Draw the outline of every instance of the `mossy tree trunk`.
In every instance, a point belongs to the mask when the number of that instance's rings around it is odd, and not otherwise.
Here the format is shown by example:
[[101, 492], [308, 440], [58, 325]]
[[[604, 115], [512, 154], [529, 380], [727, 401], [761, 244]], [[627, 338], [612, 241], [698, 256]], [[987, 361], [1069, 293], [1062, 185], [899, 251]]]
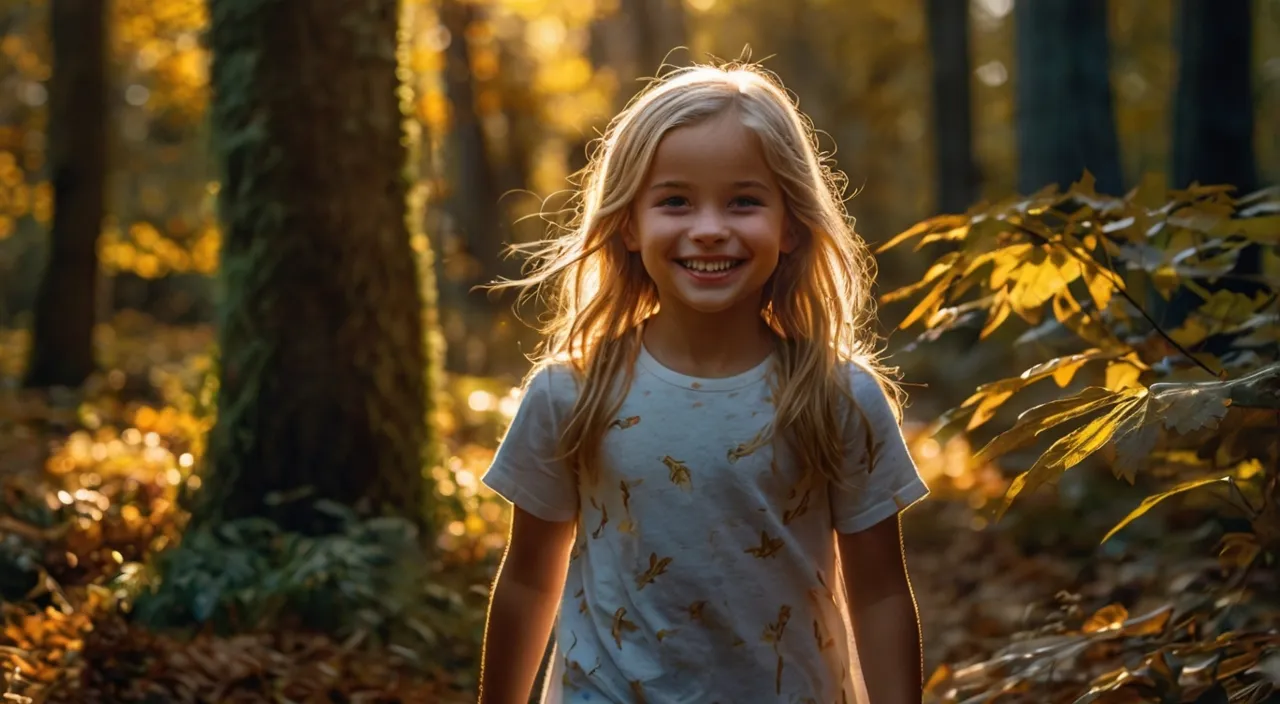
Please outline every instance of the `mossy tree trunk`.
[[1087, 169], [1095, 176], [1097, 191], [1121, 196], [1123, 183], [1109, 72], [1109, 47], [1106, 0], [1036, 0], [1014, 3], [1015, 26], [1018, 190], [1030, 194], [1052, 183], [1066, 188]]
[[98, 259], [96, 246], [104, 213], [107, 127], [105, 48], [106, 30], [104, 3], [54, 0], [50, 3], [50, 36], [52, 48], [52, 71], [48, 83], [48, 158], [52, 179], [54, 210], [47, 263], [35, 298], [31, 353], [24, 383], [27, 387], [80, 386], [94, 369], [92, 338], [97, 303]]
[[217, 423], [212, 432], [204, 482], [195, 502], [195, 526], [246, 516], [267, 516], [286, 529], [318, 534], [334, 526], [312, 507], [320, 497], [354, 507], [360, 514], [394, 514], [422, 523], [427, 493], [422, 464], [428, 437], [428, 291], [421, 286], [418, 254], [426, 238], [411, 238], [407, 143], [397, 66], [398, 0], [211, 0], [212, 124], [223, 177], [219, 203], [223, 230], [219, 331], [221, 375]]

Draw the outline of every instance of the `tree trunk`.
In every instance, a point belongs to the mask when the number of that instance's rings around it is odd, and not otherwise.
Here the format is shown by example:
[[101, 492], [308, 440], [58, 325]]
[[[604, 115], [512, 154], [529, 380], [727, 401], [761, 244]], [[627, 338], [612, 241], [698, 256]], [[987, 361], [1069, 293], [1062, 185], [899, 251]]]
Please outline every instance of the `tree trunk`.
[[1018, 189], [1027, 194], [1053, 183], [1066, 188], [1087, 170], [1095, 176], [1097, 191], [1117, 195], [1124, 191], [1109, 75], [1109, 53], [1106, 0], [1038, 0], [1014, 3], [1016, 34], [1016, 91], [1018, 167]]
[[53, 0], [50, 5], [52, 71], [48, 84], [48, 158], [52, 177], [54, 208], [48, 260], [35, 300], [31, 352], [25, 383], [28, 387], [80, 386], [94, 369], [92, 338], [97, 303], [98, 273], [97, 241], [104, 213], [107, 127], [105, 49], [106, 45], [105, 8], [101, 2], [84, 3], [73, 0]]
[[966, 211], [978, 197], [977, 172], [973, 156], [968, 13], [968, 3], [951, 0], [928, 0], [927, 6], [930, 48], [932, 56], [933, 104], [935, 147], [936, 210], [947, 213], [961, 213]]
[[211, 0], [212, 124], [223, 176], [219, 205], [224, 231], [221, 267], [223, 295], [219, 317], [221, 379], [217, 423], [211, 433], [206, 472], [192, 518], [197, 525], [248, 516], [266, 516], [288, 530], [317, 534], [333, 529], [333, 523], [312, 507], [317, 498], [348, 505], [361, 514], [395, 514], [422, 523], [427, 493], [422, 464], [428, 436], [426, 308], [409, 229], [407, 152], [397, 74], [398, 0]]
[[1254, 135], [1254, 110], [1251, 79], [1252, 20], [1250, 0], [1180, 0], [1178, 30], [1179, 62], [1174, 114], [1173, 185], [1181, 189], [1196, 180], [1203, 184], [1233, 184], [1242, 195], [1256, 189], [1258, 181], [1253, 145]]
[[[1235, 185], [1237, 196], [1251, 192], [1259, 186], [1254, 149], [1254, 107], [1252, 97], [1252, 10], [1249, 0], [1221, 0], [1212, 4], [1204, 0], [1180, 0], [1178, 26], [1178, 79], [1174, 104], [1174, 129], [1172, 149], [1172, 185], [1180, 189], [1193, 183]], [[1253, 242], [1242, 248], [1229, 275], [1212, 281], [1196, 277], [1196, 284], [1209, 291], [1228, 290], [1251, 295], [1267, 287], [1258, 278], [1262, 271], [1262, 246]], [[1152, 307], [1165, 325], [1184, 322], [1188, 314], [1203, 302], [1202, 296], [1182, 287], [1168, 303], [1151, 295]], [[1204, 348], [1219, 351], [1211, 342]]]

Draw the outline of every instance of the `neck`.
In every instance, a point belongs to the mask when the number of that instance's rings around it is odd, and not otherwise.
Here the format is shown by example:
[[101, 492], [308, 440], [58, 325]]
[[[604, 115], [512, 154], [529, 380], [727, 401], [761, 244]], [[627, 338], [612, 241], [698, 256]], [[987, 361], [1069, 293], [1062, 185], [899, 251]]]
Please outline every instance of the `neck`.
[[743, 307], [710, 315], [677, 307], [661, 309], [646, 322], [643, 337], [646, 349], [658, 362], [677, 372], [696, 377], [711, 378], [732, 376], [750, 370], [766, 358], [774, 350], [775, 336], [760, 316], [758, 307]]

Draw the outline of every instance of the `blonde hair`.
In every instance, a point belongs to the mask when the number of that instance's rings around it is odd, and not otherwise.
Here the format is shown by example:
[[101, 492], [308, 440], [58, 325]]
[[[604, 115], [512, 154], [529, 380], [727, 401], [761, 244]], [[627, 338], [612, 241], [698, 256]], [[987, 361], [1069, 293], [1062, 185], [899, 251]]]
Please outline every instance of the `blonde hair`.
[[560, 440], [561, 457], [582, 483], [597, 480], [600, 443], [631, 383], [643, 321], [658, 309], [657, 290], [636, 253], [628, 252], [621, 237], [660, 140], [669, 132], [734, 110], [759, 137], [767, 163], [780, 184], [797, 247], [781, 259], [765, 290], [762, 317], [780, 338], [772, 377], [775, 407], [774, 432], [786, 438], [800, 466], [834, 480], [845, 454], [839, 396], [852, 397], [841, 362], [852, 362], [871, 374], [888, 396], [895, 415], [901, 415], [902, 392], [878, 362], [875, 303], [870, 289], [876, 274], [875, 261], [854, 228], [841, 200], [845, 183], [820, 154], [813, 129], [775, 77], [753, 63], [733, 62], [718, 66], [699, 65], [674, 70], [652, 82], [626, 106], [594, 144], [588, 165], [581, 173], [572, 220], [563, 236], [514, 248], [531, 254], [526, 279], [495, 282], [494, 288], [520, 287], [525, 295], [545, 294], [550, 314], [540, 329], [544, 336], [528, 379], [550, 364], [567, 364], [579, 383], [579, 393]]

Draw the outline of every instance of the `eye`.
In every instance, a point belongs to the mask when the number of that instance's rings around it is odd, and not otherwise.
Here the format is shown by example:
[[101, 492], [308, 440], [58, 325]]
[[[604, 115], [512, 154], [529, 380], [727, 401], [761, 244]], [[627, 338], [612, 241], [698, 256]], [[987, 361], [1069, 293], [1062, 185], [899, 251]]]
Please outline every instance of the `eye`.
[[688, 200], [683, 196], [673, 195], [665, 197], [658, 201], [655, 207], [682, 207], [688, 204]]
[[739, 208], [759, 206], [763, 205], [763, 202], [757, 197], [744, 195], [733, 198], [730, 203], [732, 207]]

